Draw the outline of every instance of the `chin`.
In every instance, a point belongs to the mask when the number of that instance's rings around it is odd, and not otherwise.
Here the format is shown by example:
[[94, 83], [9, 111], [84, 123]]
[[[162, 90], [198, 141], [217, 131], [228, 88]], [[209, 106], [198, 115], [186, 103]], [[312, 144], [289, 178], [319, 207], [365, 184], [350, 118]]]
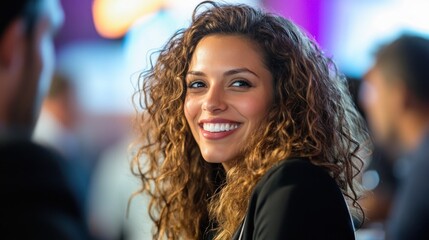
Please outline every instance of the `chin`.
[[205, 161], [209, 163], [223, 163], [227, 161], [228, 161], [228, 157], [227, 159], [224, 154], [214, 153], [216, 154], [207, 154], [202, 153], [202, 156]]
[[209, 163], [222, 163], [226, 162], [224, 158], [220, 159], [219, 158], [209, 157], [207, 155], [207, 157], [203, 155], [204, 160]]

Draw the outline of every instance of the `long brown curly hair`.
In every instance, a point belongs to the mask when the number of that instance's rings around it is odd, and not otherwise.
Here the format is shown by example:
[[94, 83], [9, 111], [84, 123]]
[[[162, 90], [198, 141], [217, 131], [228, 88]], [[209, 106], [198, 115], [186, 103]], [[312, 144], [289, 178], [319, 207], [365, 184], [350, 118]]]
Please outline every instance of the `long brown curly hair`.
[[[134, 157], [132, 167], [143, 183], [140, 192], [148, 194], [151, 198], [149, 213], [156, 226], [154, 239], [202, 239], [208, 234], [214, 234], [216, 239], [230, 239], [244, 218], [252, 190], [261, 177], [275, 164], [284, 159], [295, 157], [305, 157], [314, 164], [324, 168], [329, 172], [349, 201], [351, 209], [358, 207], [359, 189], [355, 179], [362, 166], [361, 153], [368, 138], [365, 126], [349, 95], [344, 77], [339, 73], [331, 60], [327, 58], [315, 43], [310, 39], [292, 22], [281, 17], [252, 8], [246, 5], [233, 5], [204, 2], [195, 9], [190, 27], [177, 32], [160, 52], [156, 62], [149, 71], [142, 75], [138, 94], [141, 110], [137, 120], [139, 128], [139, 147]], [[272, 74], [274, 81], [274, 102], [261, 124], [262, 131], [256, 131], [234, 166], [226, 172], [220, 164], [207, 163], [202, 157], [185, 117], [184, 104], [187, 89], [185, 79], [194, 50], [201, 39], [212, 34], [239, 35], [250, 39], [262, 49], [265, 64]]]

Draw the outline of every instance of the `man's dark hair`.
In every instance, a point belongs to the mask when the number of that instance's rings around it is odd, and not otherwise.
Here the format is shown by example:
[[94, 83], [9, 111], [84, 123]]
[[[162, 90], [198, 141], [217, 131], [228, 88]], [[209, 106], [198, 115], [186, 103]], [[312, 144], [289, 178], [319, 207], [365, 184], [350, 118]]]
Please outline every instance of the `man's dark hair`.
[[377, 59], [377, 64], [385, 72], [389, 79], [396, 79], [402, 81], [410, 92], [420, 103], [429, 104], [429, 39], [412, 35], [403, 35], [391, 43], [381, 48], [376, 55]]
[[20, 17], [23, 17], [25, 21], [27, 34], [31, 34], [33, 30], [36, 20], [38, 16], [38, 11], [41, 0], [7, 0], [2, 3], [2, 7], [0, 9], [0, 36], [2, 36], [4, 32], [11, 22]]

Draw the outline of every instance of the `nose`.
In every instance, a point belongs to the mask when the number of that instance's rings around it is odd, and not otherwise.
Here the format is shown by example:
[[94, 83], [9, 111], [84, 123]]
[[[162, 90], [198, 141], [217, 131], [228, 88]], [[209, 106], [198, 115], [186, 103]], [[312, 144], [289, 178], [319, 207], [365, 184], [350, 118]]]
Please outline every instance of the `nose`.
[[227, 105], [225, 101], [224, 96], [223, 89], [220, 87], [211, 87], [207, 93], [205, 95], [202, 106], [202, 109], [211, 113], [214, 113], [221, 112], [227, 109]]

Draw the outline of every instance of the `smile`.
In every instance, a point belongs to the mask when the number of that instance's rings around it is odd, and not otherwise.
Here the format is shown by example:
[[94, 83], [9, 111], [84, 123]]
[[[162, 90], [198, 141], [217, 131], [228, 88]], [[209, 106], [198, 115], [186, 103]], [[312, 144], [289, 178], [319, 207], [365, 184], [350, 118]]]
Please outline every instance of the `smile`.
[[203, 129], [206, 131], [214, 133], [219, 132], [224, 132], [231, 131], [238, 128], [239, 126], [239, 124], [235, 123], [204, 123], [203, 125]]
[[199, 123], [200, 130], [203, 137], [208, 140], [220, 140], [225, 138], [233, 134], [234, 133], [241, 127], [242, 123], [229, 120], [225, 119], [221, 119], [220, 118], [216, 119], [209, 119], [201, 120]]

